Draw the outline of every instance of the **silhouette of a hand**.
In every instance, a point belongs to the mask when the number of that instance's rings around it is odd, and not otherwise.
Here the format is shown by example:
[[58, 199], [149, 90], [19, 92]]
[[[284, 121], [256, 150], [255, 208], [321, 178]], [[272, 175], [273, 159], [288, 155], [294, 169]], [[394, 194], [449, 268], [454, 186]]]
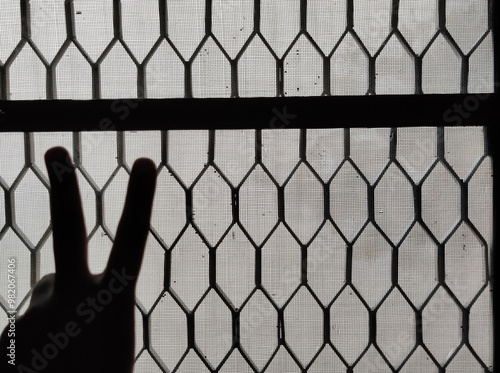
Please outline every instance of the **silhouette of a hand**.
[[[146, 158], [137, 160], [132, 169], [124, 208], [106, 269], [101, 275], [91, 275], [87, 263], [87, 236], [75, 171], [66, 149], [54, 148], [47, 152], [45, 158], [51, 185], [50, 198], [56, 273], [43, 277], [33, 290], [31, 302], [24, 315], [17, 319], [14, 325], [15, 336], [9, 337], [9, 324], [2, 334], [0, 341], [1, 355], [0, 372], [76, 372], [95, 373], [106, 372], [129, 373], [133, 371], [134, 349], [134, 306], [136, 281], [140, 268], [149, 227], [156, 176], [155, 164]], [[8, 361], [13, 343], [15, 352], [14, 366]]]

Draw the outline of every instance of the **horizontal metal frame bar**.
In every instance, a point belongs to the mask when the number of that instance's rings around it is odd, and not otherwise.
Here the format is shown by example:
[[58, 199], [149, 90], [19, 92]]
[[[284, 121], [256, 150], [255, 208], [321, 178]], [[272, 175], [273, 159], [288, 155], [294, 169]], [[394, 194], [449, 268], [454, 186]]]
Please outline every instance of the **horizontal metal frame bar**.
[[114, 130], [118, 131], [137, 130], [202, 129], [250, 129], [285, 128], [377, 127], [478, 125], [489, 126], [496, 124], [498, 109], [500, 102], [498, 94], [454, 94], [448, 95], [335, 96], [325, 97], [295, 97], [219, 99], [128, 99], [80, 101], [74, 100], [8, 101], [0, 101], [0, 132], [79, 131]]

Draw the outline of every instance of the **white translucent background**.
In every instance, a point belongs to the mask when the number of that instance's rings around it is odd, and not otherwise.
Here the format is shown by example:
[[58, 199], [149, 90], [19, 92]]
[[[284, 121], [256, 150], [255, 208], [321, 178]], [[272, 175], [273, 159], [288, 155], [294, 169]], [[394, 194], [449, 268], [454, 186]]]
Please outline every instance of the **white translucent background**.
[[[345, 130], [307, 130], [305, 154], [301, 158], [299, 130], [262, 131], [262, 162], [255, 162], [256, 131], [215, 131], [213, 164], [208, 161], [209, 131], [46, 133], [0, 133], [0, 263], [17, 256], [20, 314], [25, 310], [33, 283], [54, 270], [46, 172], [42, 161], [45, 150], [58, 144], [82, 154], [78, 173], [90, 242], [89, 261], [94, 273], [104, 269], [123, 203], [129, 167], [138, 156], [151, 157], [158, 166], [159, 179], [151, 227], [146, 252], [137, 293], [136, 372], [201, 372], [219, 367], [221, 372], [299, 372], [302, 366], [310, 372], [346, 372], [346, 364], [358, 372], [389, 372], [389, 364], [403, 372], [438, 372], [437, 364], [452, 372], [484, 372], [473, 352], [489, 368], [492, 363], [492, 306], [487, 270], [492, 234], [492, 161], [485, 153], [483, 127], [444, 129], [444, 149], [439, 149], [437, 128], [398, 128], [395, 161], [390, 160], [390, 129], [350, 129], [349, 154], [345, 154]], [[21, 1], [0, 0], [0, 88], [3, 100], [50, 99], [302, 96], [482, 92], [493, 92], [493, 36], [489, 27], [488, 0], [447, 0], [441, 15], [436, 0], [400, 0], [397, 25], [391, 25], [392, 0], [353, 0], [353, 14], [348, 16], [347, 0], [308, 0], [303, 11], [305, 25], [302, 29], [300, 0], [261, 0], [258, 18], [254, 0], [212, 0], [209, 13], [206, 0], [124, 0], [118, 1], [72, 0], [66, 14], [63, 0], [27, 0], [31, 17], [23, 21], [30, 34], [22, 36]], [[241, 349], [231, 350], [231, 310], [240, 312]], [[470, 307], [469, 347], [462, 343], [460, 307]], [[368, 343], [368, 309], [377, 310], [377, 346]], [[188, 350], [186, 314], [194, 311], [196, 350]], [[437, 282], [438, 245], [444, 245], [446, 289]], [[468, 221], [461, 220], [460, 180], [468, 183]], [[422, 186], [422, 222], [415, 221], [413, 184]], [[209, 247], [216, 247], [216, 290], [209, 287]], [[416, 345], [414, 309], [422, 310], [424, 347]], [[238, 188], [240, 226], [233, 223], [230, 188]], [[186, 222], [185, 189], [192, 188], [194, 224]], [[307, 286], [300, 285], [301, 245], [307, 247]], [[262, 251], [262, 289], [255, 289], [256, 251]], [[284, 309], [285, 345], [278, 343], [277, 325], [279, 308]], [[0, 267], [0, 304], [5, 311], [6, 265]], [[374, 186], [374, 219], [368, 221], [367, 186]], [[392, 251], [398, 250], [397, 288], [391, 285]], [[352, 285], [346, 285], [347, 246], [352, 246]], [[13, 225], [6, 225], [5, 196], [14, 201]], [[278, 220], [278, 187], [284, 187], [284, 221]], [[150, 332], [149, 349], [144, 349], [142, 317], [146, 314]], [[330, 340], [323, 340], [324, 316], [330, 321]], [[324, 188], [329, 191], [330, 215], [324, 215]], [[171, 268], [165, 268], [165, 252], [171, 252]], [[170, 271], [170, 288], [164, 289], [164, 276]], [[72, 39], [65, 26], [70, 21], [75, 35]], [[0, 311], [0, 325], [6, 324], [6, 314]], [[103, 194], [102, 205], [96, 203], [99, 192]], [[121, 26], [112, 23], [114, 12]], [[113, 3], [121, 5], [119, 14]], [[351, 15], [353, 28], [347, 26]]]
[[[95, 0], [79, 0], [67, 1], [71, 6], [65, 15], [64, 0], [0, 0], [0, 66], [5, 67], [4, 99], [41, 99], [50, 98], [73, 99], [110, 98], [232, 97], [344, 95], [485, 92], [493, 92], [493, 39], [489, 24], [488, 0], [448, 0], [440, 15], [437, 0], [400, 0], [397, 13], [398, 25], [391, 24], [393, 0], [353, 0], [353, 13], [348, 15], [348, 0], [308, 0], [302, 14], [305, 26], [301, 28], [301, 0], [262, 0], [257, 14], [255, 0], [212, 0], [209, 13], [206, 0], [123, 0], [119, 2]], [[25, 27], [31, 34], [22, 38], [20, 2], [29, 3], [30, 17], [25, 19]], [[70, 37], [66, 27], [67, 19], [71, 21], [74, 38]], [[114, 13], [121, 22], [113, 25]], [[416, 61], [421, 61], [421, 73], [416, 67]], [[160, 13], [160, 3], [164, 4], [165, 14]], [[352, 18], [353, 28], [349, 27], [348, 18]], [[120, 10], [112, 6], [121, 3]], [[440, 16], [445, 22], [439, 25]]]
[[[99, 272], [104, 268], [123, 203], [129, 168], [137, 157], [148, 156], [158, 165], [159, 176], [151, 226], [158, 239], [150, 233], [137, 292], [136, 372], [178, 371], [183, 372], [202, 372], [219, 367], [221, 372], [300, 372], [300, 365], [310, 372], [346, 372], [342, 359], [357, 372], [389, 372], [388, 363], [404, 372], [435, 372], [439, 370], [423, 347], [416, 344], [415, 310], [422, 310], [423, 343], [439, 365], [452, 372], [484, 372], [471, 350], [490, 368], [492, 364], [492, 308], [487, 266], [491, 251], [492, 227], [492, 159], [486, 155], [483, 127], [452, 127], [444, 129], [444, 149], [438, 149], [438, 128], [397, 128], [396, 159], [390, 160], [391, 129], [308, 129], [302, 139], [299, 130], [262, 130], [262, 163], [255, 160], [256, 130], [219, 130], [210, 135], [209, 131], [42, 133], [3, 133], [0, 138], [0, 262], [15, 255], [18, 265], [18, 300], [24, 302], [19, 311], [24, 312], [33, 282], [54, 270], [47, 175], [43, 163], [43, 153], [54, 144], [80, 150], [81, 162], [78, 173], [89, 237], [89, 259], [92, 272]], [[388, 359], [387, 363], [368, 339], [368, 310], [376, 310], [377, 346]], [[241, 349], [232, 349], [231, 310], [240, 312]], [[197, 351], [187, 348], [187, 313], [194, 313]], [[468, 183], [468, 220], [461, 220], [460, 180]], [[462, 307], [470, 307], [469, 347], [462, 343]], [[216, 247], [216, 289], [209, 286], [209, 247]], [[438, 284], [438, 247], [444, 244], [446, 288]], [[413, 184], [421, 186], [422, 222], [415, 221]], [[5, 225], [5, 194], [10, 193], [15, 211], [13, 225]], [[240, 225], [233, 221], [230, 188], [238, 188]], [[193, 190], [193, 225], [186, 220], [185, 189]], [[285, 345], [277, 343], [278, 309], [284, 309]], [[0, 266], [0, 303], [6, 309], [6, 265]], [[301, 284], [301, 245], [307, 246], [307, 286]], [[261, 250], [262, 288], [255, 288], [256, 250]], [[397, 287], [391, 286], [392, 251], [398, 250]], [[346, 283], [347, 247], [352, 245], [352, 284]], [[144, 349], [142, 314], [147, 315], [150, 334], [149, 349]], [[374, 186], [374, 219], [368, 219], [368, 186]], [[278, 187], [284, 187], [284, 221], [278, 219]], [[324, 316], [330, 320], [330, 340], [323, 340]], [[324, 188], [329, 190], [330, 215], [324, 213]], [[213, 163], [208, 160], [210, 137], [215, 150]], [[165, 268], [165, 251], [171, 252], [171, 268]], [[99, 207], [103, 215], [102, 225], [95, 222]], [[170, 288], [164, 289], [165, 274], [170, 273]], [[102, 207], [96, 204], [96, 192], [103, 195]], [[346, 130], [349, 136], [349, 154], [345, 153]], [[300, 156], [300, 141], [305, 141], [305, 155]], [[6, 313], [0, 312], [0, 325], [6, 324]]]

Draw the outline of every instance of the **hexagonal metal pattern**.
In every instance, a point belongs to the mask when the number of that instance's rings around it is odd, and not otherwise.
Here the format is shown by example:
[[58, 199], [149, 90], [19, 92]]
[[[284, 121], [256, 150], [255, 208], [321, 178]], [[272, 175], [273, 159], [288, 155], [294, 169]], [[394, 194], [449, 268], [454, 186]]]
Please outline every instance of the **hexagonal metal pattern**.
[[353, 246], [353, 251], [352, 255], [353, 261], [352, 270], [353, 284], [358, 290], [367, 303], [370, 308], [374, 309], [390, 288], [391, 282], [392, 248], [377, 229], [369, 222]]
[[392, 291], [382, 304], [377, 313], [377, 331], [378, 345], [393, 367], [399, 367], [411, 351], [415, 343], [415, 328], [416, 324], [413, 310], [404, 298], [401, 292], [396, 289]]
[[292, 46], [284, 61], [284, 96], [320, 96], [323, 90], [322, 84], [323, 80], [323, 69], [321, 56], [312, 44], [310, 40], [304, 36], [300, 36], [299, 38]]
[[[436, 0], [370, 0], [335, 1], [331, 0], [288, 1], [268, 0], [255, 1], [195, 0], [189, 1], [121, 0], [104, 3], [97, 0], [69, 0], [64, 3], [45, 0], [23, 1], [22, 5], [4, 0], [0, 3], [0, 35], [0, 66], [6, 70], [0, 76], [0, 86], [10, 86], [1, 99], [91, 99], [106, 98], [235, 97], [445, 93], [490, 92], [494, 90], [492, 20], [491, 5], [485, 0], [450, 0], [440, 6]], [[120, 74], [112, 74], [117, 66]], [[58, 71], [54, 80], [53, 67]], [[479, 56], [481, 64], [474, 60]]]
[[193, 309], [207, 289], [209, 285], [208, 281], [209, 257], [208, 249], [199, 236], [199, 232], [194, 230], [191, 226], [186, 229], [181, 237], [171, 251], [172, 268], [171, 269], [171, 288], [189, 310]]
[[362, 178], [350, 162], [345, 162], [342, 167], [330, 183], [330, 213], [333, 220], [348, 240], [352, 240], [363, 226], [368, 216], [366, 184]]
[[231, 314], [228, 308], [214, 290], [211, 290], [206, 296], [195, 312], [195, 323], [197, 331], [195, 337], [196, 343], [200, 351], [213, 368], [217, 367], [230, 349], [232, 344], [232, 335]]
[[[61, 56], [55, 68], [55, 80], [57, 87], [57, 91], [55, 95], [57, 99], [92, 99], [92, 69], [81, 52], [74, 43], [71, 43]], [[81, 72], [78, 74], [74, 74], [75, 70]]]
[[[442, 34], [439, 34], [433, 41], [423, 57], [422, 66], [422, 76], [423, 74], [422, 89], [423, 93], [430, 94], [437, 93], [448, 94], [460, 91], [460, 79], [458, 75], [461, 70], [461, 61], [459, 56], [451, 41]], [[447, 61], [446, 67], [442, 63], [443, 59]]]
[[438, 246], [418, 222], [414, 225], [404, 241], [399, 247], [398, 262], [398, 282], [404, 292], [410, 300], [417, 308], [421, 307], [428, 296], [438, 283]]
[[[76, 38], [80, 45], [84, 48], [86, 52], [93, 61], [97, 61], [110, 43], [113, 37], [113, 7], [111, 3], [103, 3], [96, 0], [89, 1], [85, 0], [74, 0], [72, 19], [74, 23]], [[88, 33], [88, 29], [93, 29], [93, 33]]]
[[486, 254], [485, 246], [466, 223], [462, 223], [445, 245], [445, 253], [446, 261], [445, 266], [446, 280], [450, 289], [463, 305], [467, 307], [478, 292], [486, 283]]
[[[411, 53], [407, 50], [403, 39], [393, 34], [381, 51], [376, 63], [376, 74], [378, 81], [376, 88], [376, 94], [413, 94], [415, 85], [415, 65]], [[394, 69], [394, 65], [398, 66], [397, 70]]]
[[214, 0], [212, 4], [213, 8], [212, 23], [214, 35], [220, 42], [222, 46], [233, 59], [240, 51], [252, 32], [253, 28], [253, 0], [240, 0], [238, 4], [222, 0]]
[[158, 301], [149, 317], [149, 325], [151, 332], [151, 339], [150, 337], [151, 348], [157, 355], [168, 369], [173, 370], [187, 349], [187, 332], [186, 315], [169, 293], [163, 293]]
[[245, 305], [240, 314], [240, 343], [243, 350], [255, 367], [260, 370], [265, 366], [272, 356], [275, 350], [278, 346], [278, 337], [276, 330], [278, 323], [278, 315], [276, 310], [268, 298], [258, 289], [251, 297]]
[[340, 39], [346, 27], [347, 20], [345, 16], [347, 9], [347, 2], [334, 2], [327, 0], [313, 0], [308, 2], [307, 21], [307, 29], [312, 38], [316, 41], [323, 52], [328, 55]]
[[126, 0], [121, 3], [122, 18], [123, 24], [122, 26], [123, 38], [125, 42], [130, 49], [135, 59], [141, 62], [151, 50], [154, 44], [157, 40], [159, 36], [160, 25], [158, 1], [153, 0], [149, 0], [139, 3], [132, 0]]
[[[278, 193], [268, 174], [258, 164], [246, 179], [240, 189], [240, 219], [243, 226], [255, 243], [260, 244], [269, 234], [273, 227], [278, 221], [278, 210], [277, 206], [278, 200]], [[254, 201], [257, 201], [257, 206], [254, 205]]]
[[294, 1], [287, 3], [276, 0], [261, 0], [261, 11], [272, 16], [261, 19], [261, 31], [271, 47], [275, 55], [281, 58], [300, 31], [300, 2]]
[[50, 223], [49, 195], [46, 187], [31, 170], [24, 174], [14, 192], [14, 202], [16, 206], [16, 222], [20, 229], [23, 230], [30, 241], [35, 244], [37, 244], [49, 227]]
[[308, 248], [307, 265], [308, 271], [308, 283], [312, 290], [322, 303], [323, 305], [327, 306], [341, 289], [345, 282], [345, 272], [347, 257], [347, 246], [340, 235], [335, 229], [331, 223], [327, 222], [309, 245]]
[[461, 317], [462, 319], [461, 311], [459, 307], [443, 287], [439, 287], [423, 310], [422, 315], [423, 322], [422, 325], [422, 333], [424, 342], [431, 352], [437, 361], [441, 366], [448, 362], [459, 345], [462, 338]]
[[488, 30], [488, 2], [483, 0], [451, 0], [446, 2], [446, 9], [447, 19], [446, 26], [451, 35], [459, 46], [463, 53], [467, 53]]
[[[99, 273], [107, 262], [122, 204], [130, 166], [137, 157], [151, 156], [159, 169], [158, 186], [146, 251], [137, 288], [136, 317], [136, 370], [140, 372], [245, 371], [288, 372], [365, 371], [436, 372], [444, 368], [491, 371], [493, 357], [491, 271], [487, 265], [492, 251], [491, 207], [492, 191], [491, 158], [487, 155], [483, 129], [448, 129], [319, 130], [279, 131], [273, 134], [253, 130], [232, 132], [225, 131], [120, 133], [77, 133], [51, 137], [39, 133], [0, 136], [0, 254], [2, 262], [15, 255], [19, 263], [19, 315], [26, 309], [32, 282], [55, 269], [48, 212], [48, 184], [42, 155], [49, 146], [70, 144], [80, 184], [89, 238], [89, 263], [92, 273]], [[466, 143], [465, 137], [474, 144], [467, 156], [456, 151]], [[42, 213], [26, 214], [36, 203], [46, 203]], [[364, 148], [376, 151], [372, 158], [362, 154]], [[0, 304], [5, 307], [5, 290], [0, 295]]]
[[377, 184], [375, 190], [374, 200], [375, 218], [377, 223], [388, 236], [394, 244], [398, 243], [410, 225], [414, 218], [414, 208], [413, 203], [414, 197], [412, 187], [410, 183], [399, 168], [392, 163]]
[[354, 29], [364, 44], [371, 55], [373, 55], [377, 52], [388, 35], [390, 31], [391, 2], [388, 0], [376, 0], [372, 1], [354, 0]]
[[302, 243], [307, 243], [317, 231], [324, 219], [323, 199], [323, 189], [321, 184], [314, 176], [310, 169], [302, 163], [296, 170], [285, 187], [285, 205], [290, 206], [285, 212], [285, 220], [290, 227], [297, 235]]
[[238, 226], [233, 226], [223, 239], [217, 250], [217, 257], [216, 268], [238, 268], [238, 271], [217, 271], [217, 283], [235, 309], [238, 310], [254, 288], [255, 266], [255, 250], [251, 243]]
[[439, 28], [437, 13], [438, 13], [438, 2], [431, 0], [411, 1], [413, 0], [401, 0], [399, 7], [399, 18], [400, 16], [399, 28], [402, 34], [415, 53], [420, 54], [428, 44]]
[[[223, 180], [221, 174], [216, 171], [213, 167], [208, 167], [206, 171], [194, 186], [193, 191], [193, 218], [194, 222], [209, 242], [210, 244], [214, 245], [218, 242], [222, 235], [228, 228], [232, 220], [231, 199], [231, 191], [225, 180]], [[213, 220], [214, 212], [221, 219]]]
[[296, 242], [288, 230], [281, 223], [262, 248], [262, 285], [270, 295], [273, 301], [281, 308], [289, 299], [292, 294], [300, 284], [301, 274], [301, 252], [299, 244]]
[[[443, 242], [460, 220], [461, 209], [460, 208], [461, 199], [460, 194], [460, 184], [440, 161], [431, 172], [428, 177], [423, 183], [422, 188], [422, 194], [434, 194], [435, 197], [424, 200], [422, 204], [422, 217], [424, 222], [438, 240]], [[445, 208], [447, 212], [446, 219], [439, 219], [436, 215]]]
[[59, 50], [65, 40], [65, 30], [64, 7], [64, 3], [45, 0], [35, 0], [30, 2], [31, 7], [38, 9], [38, 11], [32, 13], [32, 39], [44, 57], [48, 62], [52, 62], [56, 54]]
[[284, 310], [284, 323], [287, 330], [287, 341], [292, 351], [304, 367], [309, 363], [319, 350], [323, 341], [322, 335], [323, 323], [323, 313], [321, 309], [310, 293], [305, 287], [301, 287]]
[[369, 344], [369, 323], [367, 310], [351, 287], [347, 286], [342, 292], [332, 305], [330, 309], [330, 325], [331, 329], [330, 334], [331, 341], [333, 345], [347, 363], [351, 365], [357, 360], [360, 355]]

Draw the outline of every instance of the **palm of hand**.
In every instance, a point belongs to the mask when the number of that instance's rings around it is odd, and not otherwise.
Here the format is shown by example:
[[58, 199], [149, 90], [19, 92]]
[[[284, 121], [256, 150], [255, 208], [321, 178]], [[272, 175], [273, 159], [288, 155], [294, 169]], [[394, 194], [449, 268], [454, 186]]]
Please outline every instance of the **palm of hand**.
[[[79, 193], [73, 166], [69, 165], [69, 155], [64, 149], [56, 148], [47, 152], [46, 161], [51, 183], [51, 209], [56, 273], [44, 277], [34, 289], [30, 305], [25, 314], [15, 322], [15, 365], [9, 364], [6, 357], [0, 364], [6, 372], [132, 372], [134, 347], [134, 311], [135, 287], [141, 263], [148, 230], [155, 185], [156, 169], [151, 161], [143, 159], [137, 161], [132, 170], [124, 209], [106, 270], [100, 275], [91, 275], [87, 265], [87, 239]], [[8, 334], [9, 325], [0, 337], [0, 349], [7, 352], [12, 341]]]

